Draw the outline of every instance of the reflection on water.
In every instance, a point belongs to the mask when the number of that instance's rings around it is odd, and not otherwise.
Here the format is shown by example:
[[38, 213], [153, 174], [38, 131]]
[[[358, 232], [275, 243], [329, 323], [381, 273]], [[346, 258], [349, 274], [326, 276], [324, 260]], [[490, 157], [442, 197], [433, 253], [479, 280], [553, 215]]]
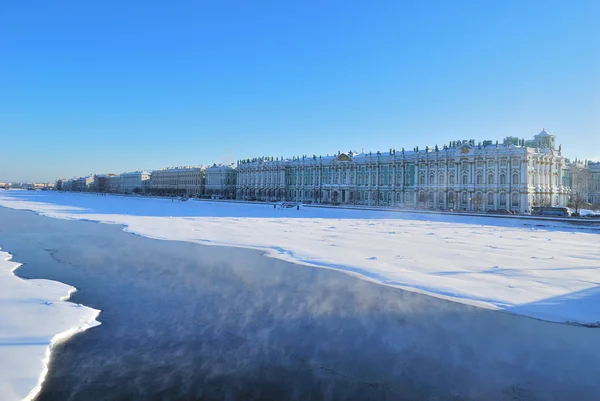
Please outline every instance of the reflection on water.
[[0, 244], [26, 264], [17, 273], [24, 277], [47, 278], [62, 281], [80, 288], [72, 300], [102, 310], [100, 325], [57, 347], [39, 400], [475, 400], [597, 400], [600, 393], [600, 330], [553, 324], [467, 306], [369, 283], [337, 272], [300, 266], [264, 257], [259, 252], [147, 239], [122, 232], [119, 227], [86, 222], [54, 220], [28, 212], [0, 209]]

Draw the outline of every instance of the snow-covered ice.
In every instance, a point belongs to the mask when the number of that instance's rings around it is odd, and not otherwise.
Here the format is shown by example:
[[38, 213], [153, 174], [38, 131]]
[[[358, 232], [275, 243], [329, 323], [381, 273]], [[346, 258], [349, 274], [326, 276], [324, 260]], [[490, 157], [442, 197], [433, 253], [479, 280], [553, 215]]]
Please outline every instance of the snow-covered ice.
[[125, 225], [126, 231], [157, 239], [185, 241], [209, 245], [236, 246], [264, 250], [269, 256], [318, 267], [336, 269], [372, 281], [478, 306], [501, 310], [551, 321], [594, 324], [600, 321], [600, 232], [563, 223], [546, 221], [448, 215], [418, 214], [325, 208], [275, 209], [273, 205], [199, 201], [174, 202], [169, 199], [13, 190], [0, 192], [0, 206], [34, 211], [50, 217], [86, 220]]
[[19, 263], [12, 261], [9, 253], [0, 250], [0, 393], [2, 401], [31, 400], [38, 392], [46, 374], [51, 347], [56, 343], [74, 334], [99, 324], [96, 320], [99, 311], [66, 301], [75, 288], [58, 282], [47, 280], [24, 280], [14, 275], [13, 271], [19, 267]]

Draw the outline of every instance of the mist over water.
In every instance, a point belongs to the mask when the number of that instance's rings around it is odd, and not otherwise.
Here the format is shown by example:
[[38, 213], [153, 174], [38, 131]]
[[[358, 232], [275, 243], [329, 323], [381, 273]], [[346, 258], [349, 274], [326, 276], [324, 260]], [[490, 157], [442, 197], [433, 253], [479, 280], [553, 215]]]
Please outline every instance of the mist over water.
[[0, 208], [0, 244], [24, 264], [16, 274], [28, 278], [49, 278], [78, 287], [71, 301], [103, 310], [98, 319], [102, 324], [55, 347], [46, 381], [37, 400], [439, 400], [600, 400], [600, 330], [557, 324], [476, 308], [370, 283], [338, 272], [302, 266], [264, 257], [257, 251], [153, 240], [122, 232], [120, 227], [87, 222], [48, 219], [29, 212]]

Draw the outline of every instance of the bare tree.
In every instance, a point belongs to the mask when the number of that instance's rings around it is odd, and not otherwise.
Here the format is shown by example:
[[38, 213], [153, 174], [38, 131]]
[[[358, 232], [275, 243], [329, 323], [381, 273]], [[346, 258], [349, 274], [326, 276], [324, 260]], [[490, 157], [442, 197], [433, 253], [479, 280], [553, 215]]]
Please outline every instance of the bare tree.
[[585, 196], [584, 196], [579, 192], [572, 192], [568, 206], [573, 209], [574, 209], [576, 214], [579, 214], [581, 209], [587, 204], [586, 200], [587, 200]]
[[548, 195], [538, 194], [533, 197], [533, 206], [546, 207], [550, 207], [552, 206], [550, 197]]

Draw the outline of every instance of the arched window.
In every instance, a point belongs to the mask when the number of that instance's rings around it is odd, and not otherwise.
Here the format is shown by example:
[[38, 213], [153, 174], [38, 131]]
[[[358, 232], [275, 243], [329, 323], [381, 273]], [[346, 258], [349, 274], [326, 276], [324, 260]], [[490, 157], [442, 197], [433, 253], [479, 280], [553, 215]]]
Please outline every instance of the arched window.
[[505, 185], [506, 183], [506, 176], [505, 174], [501, 174], [500, 177], [500, 183], [501, 185]]
[[449, 205], [454, 205], [455, 201], [455, 196], [454, 192], [449, 192], [448, 195], [448, 201]]
[[424, 185], [425, 183], [425, 175], [423, 174], [422, 173], [419, 177], [419, 185]]
[[362, 177], [359, 173], [359, 175], [357, 175], [357, 181], [358, 185], [362, 185], [363, 184], [362, 181]]
[[429, 192], [428, 197], [428, 201], [430, 205], [433, 205], [434, 201], [434, 194], [433, 192]]
[[402, 198], [401, 193], [397, 193], [396, 196], [396, 200], [397, 202], [401, 202]]
[[483, 194], [480, 192], [479, 191], [476, 195], [475, 199], [475, 203], [478, 207], [479, 206], [483, 204]]
[[463, 185], [467, 185], [468, 183], [468, 175], [463, 175], [462, 178], [462, 183]]
[[512, 184], [514, 185], [518, 185], [519, 183], [519, 179], [518, 174], [513, 174], [512, 177]]
[[448, 183], [449, 185], [453, 185], [455, 182], [455, 178], [454, 174], [450, 173], [452, 174], [449, 174], [448, 179]]
[[424, 203], [425, 201], [425, 194], [424, 192], [420, 192], [419, 195], [419, 201], [420, 203]]
[[511, 205], [514, 207], [518, 207], [519, 205], [519, 194], [516, 192], [512, 194], [511, 199]]
[[438, 184], [440, 185], [444, 185], [445, 183], [445, 179], [444, 175], [440, 175], [438, 178]]
[[399, 174], [396, 174], [396, 185], [400, 185], [401, 183], [401, 174], [397, 173]]
[[482, 175], [478, 174], [476, 177], [476, 184], [478, 185], [482, 185], [483, 183], [483, 179]]
[[406, 186], [410, 186], [410, 176], [407, 172], [405, 175], [404, 185]]
[[435, 185], [435, 176], [432, 174], [430, 174], [429, 177], [429, 185]]
[[499, 202], [500, 206], [506, 206], [506, 193], [502, 192], [499, 195]]
[[392, 184], [392, 174], [388, 174], [388, 186], [391, 186]]
[[487, 202], [489, 206], [493, 206], [494, 204], [494, 197], [493, 193], [489, 192], [487, 198]]
[[491, 174], [489, 175], [488, 176], [488, 185], [493, 185], [494, 183], [494, 176], [495, 175]]
[[408, 193], [405, 193], [405, 203], [409, 203], [410, 201], [410, 193], [406, 192]]

